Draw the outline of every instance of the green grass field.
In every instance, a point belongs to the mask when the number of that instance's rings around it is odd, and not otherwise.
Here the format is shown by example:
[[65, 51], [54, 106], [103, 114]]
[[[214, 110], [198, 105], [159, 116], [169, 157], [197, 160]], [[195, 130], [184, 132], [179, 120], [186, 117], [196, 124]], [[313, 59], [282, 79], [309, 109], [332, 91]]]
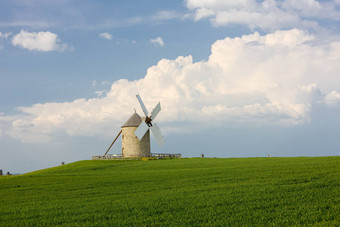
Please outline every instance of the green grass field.
[[120, 226], [124, 225], [147, 226], [157, 225], [170, 226], [196, 225], [213, 226], [276, 226], [299, 225], [340, 226], [340, 157], [318, 157], [312, 158], [300, 157], [298, 158], [251, 158], [229, 159], [188, 159], [137, 161], [82, 161], [17, 176], [0, 176], [0, 226], [54, 226], [58, 225], [69, 226]]

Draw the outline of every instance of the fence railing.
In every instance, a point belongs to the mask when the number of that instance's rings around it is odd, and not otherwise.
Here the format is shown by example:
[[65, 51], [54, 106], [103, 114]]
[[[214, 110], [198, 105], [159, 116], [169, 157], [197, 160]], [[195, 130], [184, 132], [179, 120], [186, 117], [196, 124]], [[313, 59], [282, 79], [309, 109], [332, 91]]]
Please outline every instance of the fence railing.
[[123, 156], [121, 155], [108, 154], [106, 155], [100, 155], [92, 156], [92, 160], [108, 160], [119, 159], [123, 159]]
[[[126, 158], [123, 157], [123, 155], [112, 154], [108, 154], [106, 155], [100, 155], [92, 156], [92, 160], [114, 160], [121, 159], [126, 159]], [[169, 158], [181, 158], [181, 154], [179, 153], [175, 154], [165, 153], [151, 153], [151, 157], [154, 157], [158, 159]], [[131, 159], [131, 157], [129, 157], [128, 159]]]
[[163, 158], [181, 158], [181, 154], [179, 153], [175, 154], [165, 153], [152, 153], [151, 155], [152, 157]]

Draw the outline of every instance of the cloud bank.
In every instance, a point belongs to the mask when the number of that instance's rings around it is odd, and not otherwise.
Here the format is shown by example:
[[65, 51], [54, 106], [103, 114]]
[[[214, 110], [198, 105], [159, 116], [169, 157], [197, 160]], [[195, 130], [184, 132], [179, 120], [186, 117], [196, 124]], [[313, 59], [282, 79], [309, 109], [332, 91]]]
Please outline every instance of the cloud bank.
[[15, 46], [19, 46], [24, 49], [40, 51], [46, 52], [51, 51], [56, 51], [63, 52], [68, 50], [72, 51], [73, 47], [67, 44], [61, 42], [58, 38], [57, 34], [52, 33], [48, 31], [46, 32], [28, 32], [24, 30], [21, 30], [21, 32], [15, 35], [12, 39], [12, 44]]
[[340, 104], [340, 50], [340, 41], [323, 44], [316, 37], [298, 29], [277, 31], [266, 35], [261, 35], [257, 32], [239, 37], [231, 38], [227, 37], [214, 43], [211, 48], [211, 54], [207, 61], [193, 62], [192, 56], [180, 56], [173, 60], [163, 59], [148, 69], [145, 77], [135, 81], [119, 80], [113, 83], [110, 90], [100, 97], [88, 99], [79, 99], [69, 102], [36, 104], [30, 107], [19, 107], [21, 114], [14, 117], [0, 116], [2, 134], [16, 138], [24, 142], [37, 142], [60, 138], [64, 136], [95, 136], [112, 135], [113, 131], [117, 131], [133, 112], [135, 108], [142, 114], [135, 95], [139, 92], [149, 110], [160, 100], [162, 106], [162, 110], [157, 119], [166, 135], [173, 130], [183, 131], [188, 129], [188, 124], [198, 128], [211, 127], [222, 127], [227, 124], [238, 122], [244, 123], [293, 125], [307, 123], [311, 120], [310, 115], [314, 105], [321, 103], [331, 106]]
[[340, 1], [327, 1], [305, 0], [293, 1], [295, 0], [285, 0], [281, 1], [269, 0], [260, 1], [252, 0], [233, 1], [227, 0], [213, 0], [209, 1], [191, 0], [186, 0], [186, 6], [192, 13], [190, 16], [196, 21], [207, 18], [209, 18], [211, 23], [215, 26], [225, 26], [235, 24], [242, 24], [251, 28], [251, 29], [258, 28], [265, 30], [269, 30], [287, 28], [317, 28], [318, 24], [317, 20], [322, 19], [326, 19], [334, 21], [340, 21], [340, 14], [337, 10]]

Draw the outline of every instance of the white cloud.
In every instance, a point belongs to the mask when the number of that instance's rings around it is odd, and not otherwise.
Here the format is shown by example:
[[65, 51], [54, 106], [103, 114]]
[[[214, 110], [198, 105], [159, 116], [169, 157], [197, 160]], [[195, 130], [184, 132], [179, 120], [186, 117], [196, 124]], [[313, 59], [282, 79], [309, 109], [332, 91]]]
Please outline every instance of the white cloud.
[[239, 1], [221, 0], [204, 1], [196, 0], [186, 0], [186, 5], [188, 9], [192, 11], [192, 18], [196, 21], [206, 18], [210, 18], [211, 23], [216, 26], [225, 26], [233, 24], [240, 24], [248, 26], [252, 29], [257, 28], [268, 30], [299, 27], [300, 28], [317, 28], [317, 18], [326, 18], [332, 20], [340, 20], [340, 14], [337, 10], [336, 3], [330, 2], [320, 2], [313, 0], [299, 0], [301, 1], [287, 0], [280, 1], [270, 0], [259, 1], [253, 0], [243, 0]]
[[154, 39], [150, 39], [150, 43], [155, 44], [153, 45], [162, 47], [164, 46], [164, 42], [162, 38], [160, 37], [158, 37]]
[[57, 34], [52, 33], [48, 31], [46, 32], [26, 32], [25, 30], [21, 30], [21, 32], [15, 35], [12, 39], [12, 44], [15, 46], [19, 46], [25, 49], [31, 50], [44, 51], [42, 52], [54, 51], [58, 51], [63, 52], [68, 50], [72, 51], [73, 47], [67, 44], [61, 42], [58, 38]]
[[110, 81], [101, 81], [101, 83], [99, 84], [104, 85], [111, 85], [113, 83]]
[[100, 37], [104, 39], [111, 40], [112, 40], [112, 35], [106, 32], [104, 33], [100, 33], [99, 36]]
[[330, 93], [326, 95], [325, 100], [326, 104], [333, 106], [334, 105], [339, 105], [340, 103], [340, 92], [333, 91], [331, 92]]
[[161, 21], [174, 19], [182, 17], [182, 14], [179, 13], [175, 11], [159, 11], [155, 13], [156, 14], [151, 15], [150, 19], [147, 20], [150, 20], [151, 22], [154, 21], [159, 22]]
[[103, 93], [104, 95], [106, 91], [103, 91], [99, 90], [101, 91], [96, 91], [94, 92], [98, 97], [103, 95]]
[[5, 40], [12, 34], [10, 33], [4, 33], [0, 32], [0, 50], [2, 50], [3, 46], [3, 39], [5, 39]]
[[11, 34], [10, 32], [8, 33], [4, 33], [0, 32], [0, 39], [3, 38], [3, 39], [7, 39]]
[[193, 62], [191, 56], [180, 56], [174, 60], [164, 59], [148, 69], [145, 77], [135, 81], [119, 80], [113, 83], [110, 90], [102, 96], [90, 99], [78, 99], [71, 102], [37, 104], [30, 107], [22, 107], [18, 110], [23, 114], [11, 120], [3, 132], [12, 137], [28, 142], [57, 138], [61, 135], [76, 136], [99, 136], [111, 135], [113, 130], [118, 130], [133, 112], [135, 107], [140, 114], [142, 113], [135, 95], [139, 92], [149, 110], [160, 100], [163, 109], [157, 118], [162, 130], [166, 133], [173, 131], [190, 130], [187, 126], [201, 128], [228, 125], [236, 122], [250, 124], [279, 124], [292, 125], [310, 122], [310, 114], [313, 107], [316, 103], [325, 102], [329, 104], [339, 102], [340, 82], [339, 76], [340, 68], [340, 63], [339, 41], [326, 44], [319, 42], [318, 38], [300, 30], [295, 29], [286, 31], [278, 31], [263, 36], [258, 33], [215, 41], [211, 49], [212, 53], [207, 61]]

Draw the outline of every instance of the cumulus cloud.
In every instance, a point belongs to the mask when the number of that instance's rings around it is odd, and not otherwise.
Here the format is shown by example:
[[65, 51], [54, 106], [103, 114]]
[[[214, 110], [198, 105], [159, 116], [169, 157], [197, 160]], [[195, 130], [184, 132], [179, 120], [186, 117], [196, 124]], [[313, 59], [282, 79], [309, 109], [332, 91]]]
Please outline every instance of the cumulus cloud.
[[48, 31], [46, 32], [28, 32], [24, 30], [21, 30], [21, 32], [15, 35], [12, 39], [12, 44], [15, 46], [19, 46], [25, 49], [31, 50], [44, 51], [42, 52], [54, 51], [58, 51], [63, 52], [68, 50], [72, 51], [73, 47], [67, 44], [61, 42], [58, 38], [57, 34], [52, 33]]
[[186, 0], [186, 5], [188, 9], [192, 11], [191, 17], [196, 21], [206, 18], [209, 18], [212, 24], [216, 26], [224, 26], [234, 24], [241, 24], [250, 27], [251, 29], [258, 28], [268, 30], [299, 27], [304, 28], [310, 27], [315, 28], [317, 27], [317, 19], [321, 18], [333, 20], [340, 20], [340, 14], [337, 10], [336, 2], [326, 1], [328, 2], [320, 2], [313, 0], [299, 0], [301, 1], [287, 0], [280, 1], [276, 0], [268, 0], [260, 1], [252, 0], [232, 1], [228, 0], [210, 1]]
[[100, 32], [99, 37], [107, 40], [112, 40], [112, 35], [106, 32], [105, 33], [101, 33]]
[[158, 37], [154, 39], [150, 39], [150, 43], [155, 44], [153, 45], [162, 47], [164, 46], [164, 42], [162, 38], [160, 37]]
[[157, 119], [164, 132], [189, 130], [187, 126], [200, 128], [217, 126], [222, 128], [224, 124], [238, 123], [273, 124], [295, 125], [310, 122], [310, 113], [314, 105], [324, 102], [331, 104], [339, 102], [340, 84], [339, 76], [340, 68], [340, 54], [339, 50], [340, 42], [324, 43], [318, 41], [317, 37], [300, 30], [295, 29], [284, 31], [278, 31], [262, 36], [258, 32], [240, 37], [231, 38], [227, 37], [214, 43], [211, 48], [211, 54], [207, 61], [194, 62], [191, 56], [180, 56], [173, 60], [163, 59], [148, 69], [145, 77], [135, 81], [119, 80], [113, 83], [110, 89], [99, 97], [88, 99], [78, 99], [71, 102], [38, 104], [28, 107], [18, 108], [22, 115], [11, 120], [8, 128], [3, 129], [3, 133], [26, 142], [56, 138], [60, 135], [75, 136], [97, 136], [111, 135], [113, 130], [119, 130], [120, 127], [136, 109], [142, 115], [138, 102], [134, 95], [140, 94], [149, 110], [160, 101], [162, 106], [162, 110]]

